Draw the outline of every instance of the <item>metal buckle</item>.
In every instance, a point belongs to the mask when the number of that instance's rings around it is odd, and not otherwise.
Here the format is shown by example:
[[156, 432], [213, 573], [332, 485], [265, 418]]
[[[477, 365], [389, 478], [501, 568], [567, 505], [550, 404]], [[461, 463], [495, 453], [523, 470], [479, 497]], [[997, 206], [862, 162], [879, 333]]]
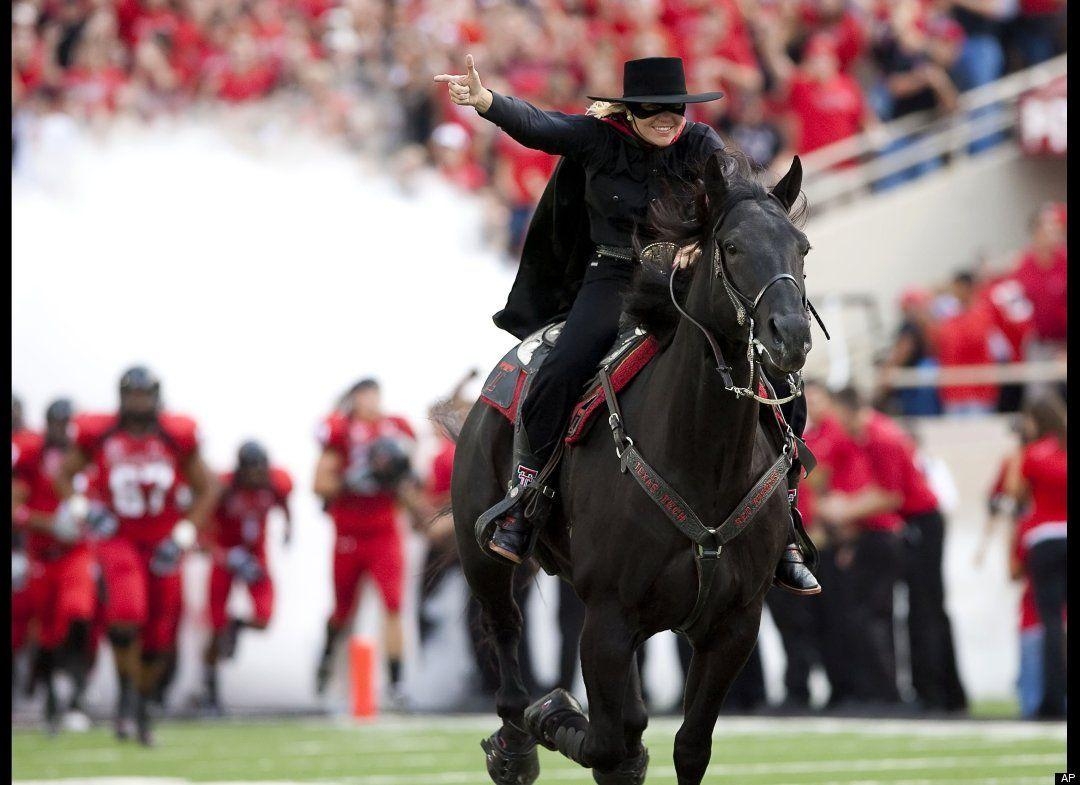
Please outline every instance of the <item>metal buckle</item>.
[[618, 444], [616, 446], [616, 455], [621, 460], [627, 449], [634, 446], [634, 442], [632, 438], [627, 435], [624, 435], [622, 448], [621, 450]]
[[696, 543], [697, 555], [698, 559], [717, 559], [722, 552], [723, 546], [718, 544], [715, 549], [711, 548], [707, 549], [703, 546]]

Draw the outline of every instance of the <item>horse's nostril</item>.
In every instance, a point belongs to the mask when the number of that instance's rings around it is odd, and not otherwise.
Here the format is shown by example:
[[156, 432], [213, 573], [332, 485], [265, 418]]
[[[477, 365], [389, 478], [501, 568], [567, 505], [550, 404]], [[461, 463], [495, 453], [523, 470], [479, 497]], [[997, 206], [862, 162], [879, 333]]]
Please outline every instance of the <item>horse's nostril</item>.
[[783, 341], [776, 316], [769, 316], [768, 323], [772, 337], [772, 342], [775, 348], [779, 349], [783, 347]]

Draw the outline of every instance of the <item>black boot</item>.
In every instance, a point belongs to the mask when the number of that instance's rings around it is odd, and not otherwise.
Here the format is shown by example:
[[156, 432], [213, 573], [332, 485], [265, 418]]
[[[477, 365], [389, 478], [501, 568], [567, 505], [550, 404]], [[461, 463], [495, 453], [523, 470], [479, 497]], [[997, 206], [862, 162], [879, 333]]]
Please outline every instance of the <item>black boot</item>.
[[820, 585], [811, 571], [806, 565], [798, 540], [796, 529], [796, 516], [801, 522], [801, 515], [795, 505], [795, 493], [789, 495], [790, 502], [792, 539], [786, 547], [775, 569], [773, 584], [778, 587], [793, 594], [801, 596], [809, 596], [822, 593]]
[[152, 720], [152, 710], [153, 696], [139, 693], [136, 697], [135, 723], [137, 740], [143, 747], [153, 747], [156, 743]]
[[501, 559], [519, 565], [531, 554], [539, 528], [546, 518], [554, 492], [552, 487], [534, 484], [546, 462], [532, 451], [524, 427], [519, 423], [515, 431], [513, 457], [514, 474], [507, 496], [499, 503], [480, 516], [476, 525], [476, 535], [483, 549]]
[[324, 648], [318, 664], [316, 676], [316, 694], [321, 697], [326, 691], [332, 673], [333, 659], [337, 644], [344, 633], [344, 628], [338, 628], [328, 622], [326, 628], [326, 636]]
[[128, 739], [135, 733], [135, 725], [134, 718], [136, 697], [133, 685], [129, 677], [122, 677], [120, 680], [116, 712], [114, 720], [114, 732], [117, 739], [123, 741]]

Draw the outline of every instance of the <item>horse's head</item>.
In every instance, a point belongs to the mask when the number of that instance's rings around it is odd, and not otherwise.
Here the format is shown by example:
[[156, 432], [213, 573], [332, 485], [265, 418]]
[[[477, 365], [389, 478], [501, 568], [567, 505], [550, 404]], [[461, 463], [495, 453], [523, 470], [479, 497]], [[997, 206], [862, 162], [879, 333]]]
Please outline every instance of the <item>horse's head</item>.
[[[732, 159], [719, 153], [709, 159], [704, 172], [703, 234], [702, 252], [695, 278], [708, 277], [705, 293], [711, 324], [722, 335], [739, 342], [750, 341], [762, 361], [783, 374], [801, 371], [811, 347], [809, 312], [804, 285], [804, 258], [810, 247], [805, 234], [793, 224], [789, 213], [800, 192], [802, 169], [796, 156], [788, 173], [769, 191], [748, 176], [724, 173], [724, 162]], [[700, 279], [694, 289], [707, 282]]]

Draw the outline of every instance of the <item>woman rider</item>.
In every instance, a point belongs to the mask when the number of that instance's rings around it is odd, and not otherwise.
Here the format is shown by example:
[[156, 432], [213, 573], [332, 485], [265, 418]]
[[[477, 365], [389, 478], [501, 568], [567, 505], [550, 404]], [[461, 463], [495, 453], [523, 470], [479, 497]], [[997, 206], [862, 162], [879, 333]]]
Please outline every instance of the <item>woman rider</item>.
[[[471, 106], [524, 146], [561, 156], [584, 170], [583, 198], [591, 243], [580, 283], [572, 273], [569, 311], [558, 341], [535, 374], [514, 437], [515, 486], [508, 497], [517, 500], [497, 517], [489, 551], [516, 564], [528, 557], [535, 523], [525, 516], [522, 490], [540, 473], [565, 431], [566, 421], [583, 388], [617, 337], [623, 290], [631, 278], [634, 262], [633, 237], [647, 232], [647, 211], [651, 201], [698, 177], [707, 158], [725, 145], [708, 124], [685, 121], [685, 104], [719, 99], [722, 92], [687, 94], [681, 59], [656, 57], [627, 61], [624, 66], [624, 90], [621, 98], [588, 97], [595, 102], [584, 116], [541, 110], [520, 99], [501, 95], [483, 87], [471, 55], [466, 56], [467, 75], [438, 75], [434, 80], [447, 83], [450, 100], [457, 105]], [[496, 323], [522, 338], [521, 325], [532, 317], [532, 330], [552, 320], [534, 318], [545, 309], [536, 302], [551, 298], [550, 293], [534, 291], [564, 273], [559, 269], [538, 273], [525, 267], [534, 265], [527, 240], [521, 268], [506, 310], [496, 316]], [[801, 595], [821, 591], [793, 542], [777, 567], [776, 584]], [[674, 262], [683, 268], [692, 262], [697, 249], [682, 249]], [[555, 268], [560, 261], [545, 257], [538, 266]], [[566, 190], [561, 181], [557, 189], [564, 203]], [[539, 208], [529, 234], [538, 227]], [[563, 239], [572, 245], [577, 237]]]

